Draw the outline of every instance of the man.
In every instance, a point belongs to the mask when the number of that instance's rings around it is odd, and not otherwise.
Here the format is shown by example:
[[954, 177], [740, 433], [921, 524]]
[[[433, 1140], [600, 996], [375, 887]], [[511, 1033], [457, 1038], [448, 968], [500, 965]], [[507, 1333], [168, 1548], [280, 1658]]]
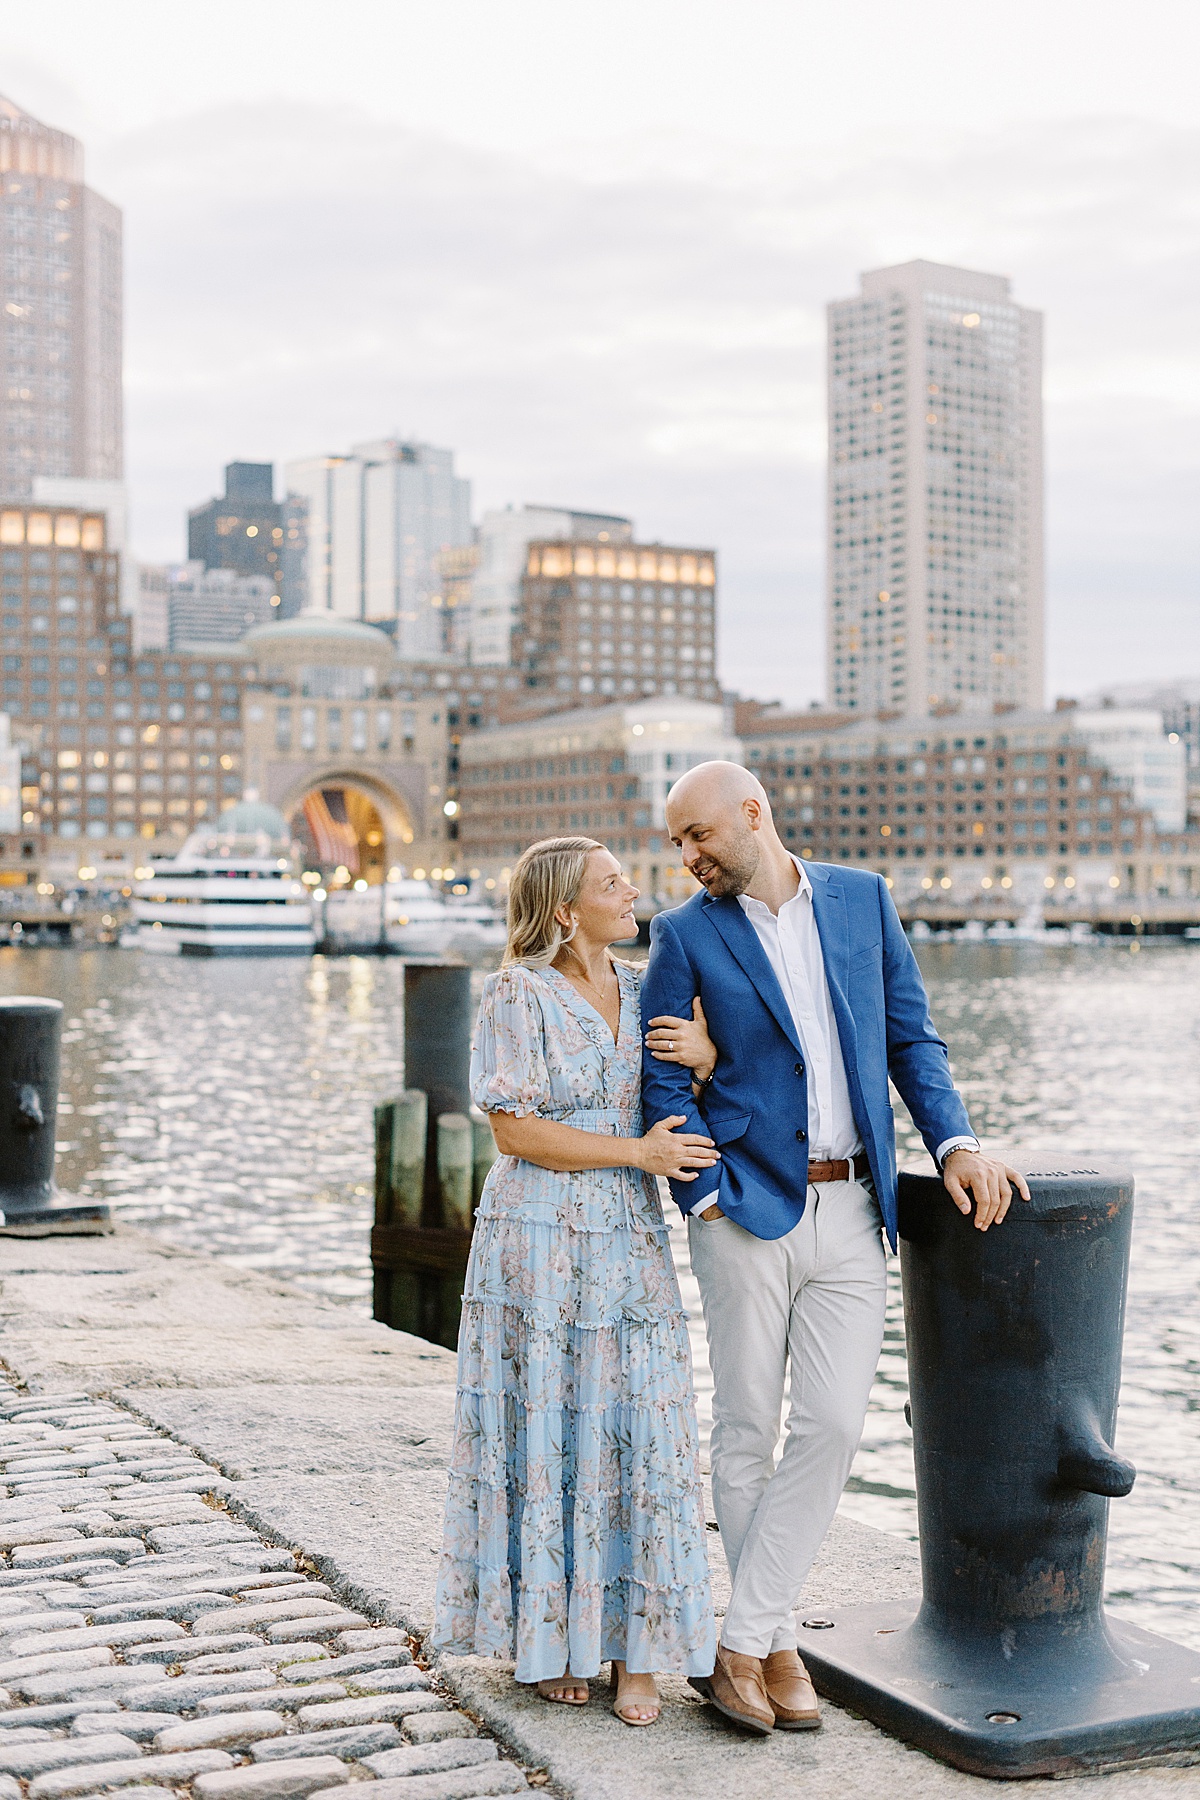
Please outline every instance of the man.
[[[930, 1017], [923, 981], [882, 877], [867, 870], [799, 862], [777, 836], [766, 792], [751, 772], [730, 763], [706, 763], [675, 782], [667, 801], [667, 829], [704, 892], [653, 921], [649, 964], [643, 984], [643, 1017], [650, 1020], [644, 1069], [645, 1123], [683, 1114], [687, 1131], [708, 1132], [722, 1152], [719, 1165], [672, 1189], [688, 1220], [690, 1254], [701, 1291], [715, 1387], [711, 1456], [714, 1505], [733, 1584], [713, 1677], [694, 1683], [726, 1717], [753, 1733], [818, 1726], [817, 1699], [798, 1653], [792, 1608], [835, 1511], [859, 1441], [885, 1324], [885, 1255], [880, 1230], [896, 1245], [896, 1166], [889, 1075], [941, 1169], [951, 1201], [983, 1231], [1004, 1219], [1014, 1185], [1028, 1199], [1023, 1177], [981, 1153]], [[673, 1023], [691, 1018], [698, 999], [719, 1057], [696, 1102], [689, 1069], [670, 1061]], [[774, 1466], [786, 1369], [791, 1365], [791, 1396], [782, 1459]]]

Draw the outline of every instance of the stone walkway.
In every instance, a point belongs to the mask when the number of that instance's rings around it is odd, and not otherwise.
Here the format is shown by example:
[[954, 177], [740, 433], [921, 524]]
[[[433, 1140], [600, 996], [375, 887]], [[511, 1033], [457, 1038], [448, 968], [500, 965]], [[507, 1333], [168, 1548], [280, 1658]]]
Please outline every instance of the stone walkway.
[[167, 1800], [186, 1783], [200, 1800], [299, 1800], [369, 1775], [377, 1800], [454, 1800], [526, 1790], [526, 1774], [448, 1700], [414, 1658], [415, 1641], [348, 1608], [291, 1551], [268, 1545], [221, 1504], [234, 1485], [195, 1454], [136, 1420], [127, 1410], [80, 1393], [30, 1396], [0, 1389], [0, 1552], [0, 1800], [59, 1800], [136, 1787], [140, 1800]]
[[[419, 1647], [430, 1623], [453, 1400], [454, 1357], [256, 1274], [122, 1231], [110, 1239], [0, 1240], [0, 1350], [16, 1385], [0, 1389], [0, 1688], [0, 1800], [78, 1800], [128, 1786], [143, 1800], [302, 1796], [370, 1780], [373, 1800], [427, 1800], [543, 1787], [580, 1800], [680, 1800], [729, 1791], [746, 1800], [982, 1800], [1011, 1789], [1027, 1800], [1063, 1794], [1057, 1782], [988, 1783], [947, 1768], [829, 1705], [821, 1732], [751, 1740], [731, 1733], [681, 1680], [665, 1681], [663, 1719], [652, 1730], [630, 1731], [613, 1718], [601, 1690], [586, 1709], [551, 1707], [513, 1684], [509, 1666], [471, 1658], [424, 1666]], [[920, 1586], [911, 1544], [837, 1521], [811, 1579], [805, 1602], [813, 1607], [910, 1595]], [[1163, 1767], [1077, 1780], [1079, 1800], [1200, 1800], [1200, 1768]], [[717, 1605], [727, 1592], [717, 1534], [711, 1537]]]

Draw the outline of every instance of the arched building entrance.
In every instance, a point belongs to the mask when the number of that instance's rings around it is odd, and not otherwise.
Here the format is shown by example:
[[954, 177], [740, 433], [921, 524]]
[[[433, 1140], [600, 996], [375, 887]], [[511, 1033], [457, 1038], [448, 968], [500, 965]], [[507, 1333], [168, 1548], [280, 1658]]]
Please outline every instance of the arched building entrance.
[[353, 879], [365, 879], [371, 886], [384, 881], [391, 866], [403, 865], [414, 836], [410, 815], [400, 796], [374, 776], [357, 771], [331, 771], [310, 778], [288, 798], [282, 808], [301, 847], [306, 868], [318, 871], [329, 880], [340, 867]]

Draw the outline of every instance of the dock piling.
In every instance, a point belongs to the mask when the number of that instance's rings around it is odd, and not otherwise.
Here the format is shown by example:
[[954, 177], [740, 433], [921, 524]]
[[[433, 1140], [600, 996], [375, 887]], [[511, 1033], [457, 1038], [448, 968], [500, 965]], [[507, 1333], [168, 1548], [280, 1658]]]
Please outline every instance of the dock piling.
[[436, 1150], [442, 1223], [446, 1228], [470, 1232], [473, 1218], [472, 1189], [473, 1163], [473, 1135], [470, 1118], [460, 1113], [446, 1113], [438, 1116]]
[[486, 1114], [473, 1107], [470, 1116], [473, 1138], [473, 1173], [472, 1200], [474, 1207], [478, 1206], [485, 1180], [498, 1155], [490, 1123]]
[[423, 1207], [428, 1104], [425, 1092], [408, 1087], [393, 1101], [394, 1119], [391, 1149], [391, 1222], [404, 1225], [420, 1225]]
[[471, 1025], [470, 970], [461, 965], [408, 965], [405, 970], [405, 1092], [376, 1108], [376, 1210], [371, 1242], [375, 1319], [453, 1348], [457, 1341], [462, 1288], [471, 1242], [474, 1208], [486, 1169], [477, 1174], [476, 1132], [469, 1114], [469, 1077]]

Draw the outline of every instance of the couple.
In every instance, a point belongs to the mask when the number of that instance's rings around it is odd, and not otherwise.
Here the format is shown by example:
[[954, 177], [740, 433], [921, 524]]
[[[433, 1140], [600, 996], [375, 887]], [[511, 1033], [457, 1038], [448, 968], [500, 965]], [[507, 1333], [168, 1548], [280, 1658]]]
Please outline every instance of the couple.
[[[882, 878], [865, 870], [799, 863], [780, 843], [762, 785], [738, 765], [709, 762], [676, 781], [667, 801], [668, 831], [704, 892], [656, 919], [644, 977], [609, 954], [633, 935], [635, 890], [608, 849], [584, 837], [533, 844], [513, 870], [505, 966], [486, 982], [471, 1073], [474, 1101], [489, 1114], [500, 1154], [481, 1196], [462, 1309], [455, 1427], [433, 1642], [442, 1651], [515, 1657], [517, 1678], [556, 1703], [585, 1704], [589, 1681], [609, 1661], [615, 1714], [630, 1726], [651, 1725], [660, 1712], [654, 1673], [681, 1672], [733, 1723], [756, 1734], [818, 1726], [817, 1700], [798, 1654], [792, 1608], [834, 1513], [860, 1436], [884, 1327], [885, 1233], [895, 1246], [896, 1171], [889, 1074], [941, 1168], [950, 1199], [983, 1230], [1002, 1219], [1021, 1176], [981, 1154], [930, 1019], [923, 983]], [[713, 1500], [734, 1589], [717, 1644], [712, 1610], [688, 1339], [655, 1178], [664, 1175], [687, 1218], [691, 1259], [701, 1289], [714, 1381]], [[782, 1458], [774, 1466], [787, 1366], [791, 1396]]]

